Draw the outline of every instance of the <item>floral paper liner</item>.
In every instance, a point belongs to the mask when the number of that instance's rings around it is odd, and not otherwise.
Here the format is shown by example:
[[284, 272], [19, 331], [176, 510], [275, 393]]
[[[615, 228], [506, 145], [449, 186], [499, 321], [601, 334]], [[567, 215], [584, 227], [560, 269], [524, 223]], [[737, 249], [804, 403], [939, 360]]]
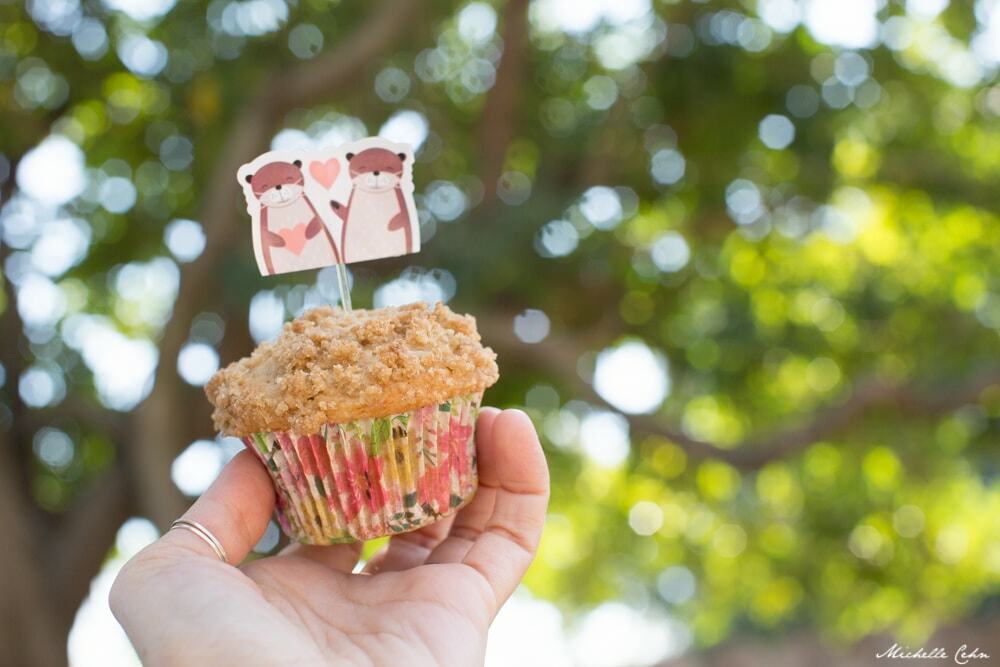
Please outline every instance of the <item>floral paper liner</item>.
[[304, 544], [325, 544], [360, 541], [410, 531], [451, 515], [470, 500], [477, 487], [474, 429], [482, 394], [477, 392], [401, 414], [324, 426], [318, 434], [300, 435], [290, 431], [257, 433], [242, 440], [265, 463], [277, 491], [279, 524], [289, 537]]

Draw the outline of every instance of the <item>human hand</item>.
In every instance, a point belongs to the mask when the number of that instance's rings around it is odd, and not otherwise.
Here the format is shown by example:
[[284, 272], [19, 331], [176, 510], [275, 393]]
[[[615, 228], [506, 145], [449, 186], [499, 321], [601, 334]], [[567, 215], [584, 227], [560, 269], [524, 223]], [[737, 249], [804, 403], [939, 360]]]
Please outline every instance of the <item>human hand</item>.
[[173, 665], [289, 665], [293, 667], [320, 665], [437, 665], [465, 667], [483, 663], [488, 626], [517, 585], [534, 556], [542, 530], [548, 498], [548, 472], [538, 438], [528, 417], [521, 411], [484, 408], [477, 423], [476, 436], [480, 482], [475, 498], [455, 516], [410, 533], [396, 536], [366, 564], [363, 574], [351, 574], [360, 554], [361, 544], [325, 546], [290, 545], [279, 554], [235, 568], [262, 536], [274, 507], [274, 494], [268, 474], [250, 452], [241, 452], [224, 469], [217, 480], [183, 517], [205, 526], [221, 543], [231, 563], [223, 563], [207, 544], [187, 530], [171, 530], [124, 565], [111, 591], [110, 605], [146, 666]]

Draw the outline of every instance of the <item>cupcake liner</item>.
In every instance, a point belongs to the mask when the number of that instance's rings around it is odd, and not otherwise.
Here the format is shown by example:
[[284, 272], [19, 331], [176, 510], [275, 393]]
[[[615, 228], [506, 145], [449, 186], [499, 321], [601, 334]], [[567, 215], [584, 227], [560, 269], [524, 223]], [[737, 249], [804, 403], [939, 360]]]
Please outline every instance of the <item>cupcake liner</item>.
[[477, 487], [474, 429], [482, 395], [481, 391], [404, 413], [384, 417], [327, 424], [319, 433], [304, 435], [289, 431], [256, 433], [243, 439], [246, 446], [265, 463], [277, 492], [277, 517], [282, 530], [292, 539], [309, 545], [361, 541], [414, 530], [452, 514], [471, 499]]

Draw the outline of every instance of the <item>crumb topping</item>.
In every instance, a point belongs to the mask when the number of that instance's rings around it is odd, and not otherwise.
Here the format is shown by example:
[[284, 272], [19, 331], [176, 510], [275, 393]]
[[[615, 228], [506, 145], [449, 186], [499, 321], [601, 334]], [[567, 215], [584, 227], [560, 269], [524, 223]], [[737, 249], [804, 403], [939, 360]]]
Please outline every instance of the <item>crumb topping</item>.
[[495, 352], [481, 345], [474, 317], [456, 314], [440, 302], [433, 307], [420, 304], [347, 312], [329, 306], [317, 308], [286, 324], [278, 337], [257, 347], [252, 354], [217, 372], [206, 385], [206, 394], [215, 408], [213, 418], [216, 428], [228, 435], [243, 437], [256, 432], [292, 430], [300, 434], [319, 432], [321, 425], [402, 413], [458, 396], [484, 390], [499, 379]]

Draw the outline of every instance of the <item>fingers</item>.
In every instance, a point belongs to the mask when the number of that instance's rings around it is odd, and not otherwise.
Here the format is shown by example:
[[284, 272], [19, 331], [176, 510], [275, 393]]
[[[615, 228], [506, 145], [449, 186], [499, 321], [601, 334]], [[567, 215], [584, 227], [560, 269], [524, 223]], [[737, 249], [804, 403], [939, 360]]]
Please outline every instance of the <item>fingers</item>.
[[391, 537], [388, 543], [376, 553], [372, 557], [365, 566], [364, 573], [375, 574], [383, 572], [407, 570], [423, 564], [430, 553], [448, 535], [454, 517], [449, 517], [414, 531]]
[[495, 613], [516, 587], [533, 558], [542, 532], [548, 500], [549, 476], [543, 452], [531, 421], [522, 411], [507, 410], [494, 417], [490, 435], [477, 439], [480, 482], [476, 497], [456, 518], [449, 535], [427, 558], [427, 563], [462, 563], [476, 570], [492, 587], [496, 601]]
[[[227, 464], [216, 480], [181, 518], [197, 523], [206, 528], [221, 544], [231, 565], [239, 564], [263, 535], [274, 507], [275, 499], [272, 483], [267, 473], [250, 451], [242, 451]], [[164, 556], [174, 549], [219, 560], [209, 544], [188, 530], [175, 529], [169, 531], [148, 550]]]
[[[372, 557], [365, 567], [365, 572], [374, 574], [379, 572], [398, 571], [414, 568], [424, 563], [433, 550], [448, 536], [454, 520], [453, 516], [412, 532], [391, 537], [387, 545]], [[482, 449], [486, 440], [491, 436], [494, 421], [500, 411], [495, 408], [488, 407], [481, 410], [476, 423], [476, 439], [477, 449]]]
[[307, 545], [292, 543], [280, 552], [282, 556], [293, 556], [308, 559], [335, 570], [347, 573], [352, 572], [358, 561], [364, 542], [355, 542], [354, 543], [327, 545]]

